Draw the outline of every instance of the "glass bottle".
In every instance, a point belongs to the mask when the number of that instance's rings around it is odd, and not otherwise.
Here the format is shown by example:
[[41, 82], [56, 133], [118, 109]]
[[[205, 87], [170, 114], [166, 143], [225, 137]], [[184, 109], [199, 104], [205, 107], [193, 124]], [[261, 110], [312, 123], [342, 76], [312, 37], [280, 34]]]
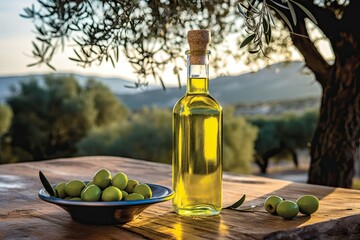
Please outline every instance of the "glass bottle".
[[[175, 192], [175, 196], [173, 200], [173, 208], [179, 215], [190, 216], [202, 216], [219, 214], [222, 206], [222, 109], [220, 105], [209, 93], [209, 66], [208, 61], [210, 52], [205, 47], [193, 49], [189, 38], [190, 50], [186, 52], [188, 58], [187, 61], [188, 78], [186, 94], [176, 103], [173, 109], [173, 135], [172, 164], [172, 174], [173, 188]], [[206, 30], [193, 30], [193, 36], [198, 31], [208, 31]], [[210, 33], [206, 32], [210, 37]], [[190, 32], [188, 36], [190, 39]]]

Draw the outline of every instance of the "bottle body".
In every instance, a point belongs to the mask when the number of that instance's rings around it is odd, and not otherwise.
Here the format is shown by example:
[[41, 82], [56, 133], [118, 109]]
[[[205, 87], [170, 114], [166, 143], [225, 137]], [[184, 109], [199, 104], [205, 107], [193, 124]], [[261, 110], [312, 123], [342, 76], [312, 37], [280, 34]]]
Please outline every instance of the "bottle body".
[[180, 215], [190, 216], [209, 215], [214, 215], [219, 214], [222, 206], [222, 113], [222, 109], [219, 103], [207, 93], [208, 77], [188, 77], [188, 90], [184, 97], [179, 100], [174, 107], [173, 112], [173, 144], [172, 155], [173, 187], [175, 194], [173, 201], [174, 210]]

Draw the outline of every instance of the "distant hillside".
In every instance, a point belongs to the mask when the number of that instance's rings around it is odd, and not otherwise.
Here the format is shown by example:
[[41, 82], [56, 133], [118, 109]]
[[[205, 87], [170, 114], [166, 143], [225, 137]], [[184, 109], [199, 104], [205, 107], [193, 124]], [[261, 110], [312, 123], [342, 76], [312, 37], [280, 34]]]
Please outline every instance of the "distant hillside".
[[[210, 81], [210, 92], [222, 105], [235, 104], [250, 104], [269, 101], [279, 101], [311, 98], [320, 96], [321, 92], [320, 86], [316, 83], [312, 74], [304, 74], [303, 63], [298, 61], [287, 63], [279, 63], [272, 65], [257, 72], [244, 74], [237, 76], [221, 76]], [[93, 78], [101, 82], [110, 88], [112, 92], [118, 96], [127, 106], [133, 109], [138, 109], [146, 106], [150, 107], [152, 106], [166, 108], [172, 108], [178, 99], [184, 95], [186, 88], [185, 86], [180, 89], [176, 87], [168, 87], [165, 92], [160, 86], [152, 85], [144, 89], [139, 89], [127, 88], [124, 86], [134, 86], [134, 82], [118, 78], [107, 78], [95, 77], [71, 74], [78, 80], [80, 84], [84, 84], [87, 79]], [[0, 77], [0, 103], [5, 101], [6, 98], [11, 94], [10, 89], [11, 86], [18, 86], [21, 81], [28, 81], [33, 78], [42, 80], [45, 75], [27, 75], [25, 76], [8, 76]], [[55, 75], [72, 75], [65, 73], [55, 73]]]
[[[138, 89], [128, 88], [124, 86], [134, 86], [134, 83], [128, 80], [117, 78], [106, 78], [89, 76], [85, 76], [76, 74], [62, 73], [55, 73], [52, 75], [59, 76], [67, 76], [72, 75], [78, 80], [80, 84], [84, 84], [89, 78], [97, 79], [96, 80], [101, 82], [110, 88], [112, 92], [117, 95], [122, 94], [135, 94], [143, 91], [142, 89]], [[45, 75], [40, 73], [39, 75], [35, 75], [13, 76], [4, 76], [0, 77], [0, 103], [5, 101], [6, 97], [10, 96], [11, 92], [10, 89], [12, 86], [18, 87], [20, 82], [27, 81], [31, 79], [35, 79], [42, 80]], [[151, 89], [160, 88], [159, 86], [151, 86], [146, 89]]]
[[[314, 79], [314, 75], [304, 72], [309, 72], [309, 69], [303, 70], [303, 62], [296, 61], [288, 63], [279, 63], [272, 65], [254, 73], [249, 73], [237, 76], [221, 76], [210, 81], [210, 92], [222, 105], [235, 104], [249, 104], [258, 102], [271, 101], [301, 99], [312, 97], [319, 97], [321, 94], [321, 88]], [[180, 88], [167, 88], [165, 92], [161, 89], [147, 91], [132, 95], [124, 94], [118, 96], [128, 107], [135, 109], [150, 106], [166, 108], [172, 107], [181, 96], [185, 94], [186, 87]]]

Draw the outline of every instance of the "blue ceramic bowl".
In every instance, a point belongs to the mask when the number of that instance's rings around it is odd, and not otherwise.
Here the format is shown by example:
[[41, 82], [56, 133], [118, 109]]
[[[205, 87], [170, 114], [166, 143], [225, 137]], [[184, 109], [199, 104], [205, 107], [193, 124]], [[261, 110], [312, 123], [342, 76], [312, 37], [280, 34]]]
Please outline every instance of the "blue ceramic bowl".
[[131, 221], [137, 218], [141, 212], [151, 205], [157, 203], [167, 201], [173, 198], [174, 194], [173, 190], [163, 186], [154, 184], [148, 184], [152, 190], [153, 194], [153, 197], [149, 199], [129, 201], [118, 201], [104, 202], [100, 201], [96, 202], [74, 201], [57, 198], [50, 196], [44, 188], [40, 190], [38, 194], [39, 198], [45, 201], [59, 206], [68, 212], [75, 221], [88, 224], [105, 225], [112, 225], [124, 223]]

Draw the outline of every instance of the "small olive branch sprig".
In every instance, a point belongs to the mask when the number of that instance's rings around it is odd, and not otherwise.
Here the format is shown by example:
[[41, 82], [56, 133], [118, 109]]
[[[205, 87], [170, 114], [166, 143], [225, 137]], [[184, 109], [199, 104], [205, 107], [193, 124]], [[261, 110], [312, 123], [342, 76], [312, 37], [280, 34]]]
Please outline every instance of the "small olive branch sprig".
[[[282, 11], [277, 8], [284, 9], [290, 11], [291, 18], [294, 25], [296, 26], [297, 22], [296, 14], [293, 3], [298, 7], [310, 18], [313, 23], [318, 24], [313, 14], [305, 7], [299, 3], [293, 0], [281, 0], [282, 4], [277, 2], [273, 0], [267, 0], [272, 3], [271, 5], [265, 0], [263, 0], [260, 8], [254, 5], [255, 0], [247, 0], [247, 5], [242, 3], [238, 3], [237, 7], [239, 12], [245, 20], [246, 31], [249, 35], [244, 39], [240, 45], [240, 49], [252, 42], [253, 46], [249, 49], [249, 53], [253, 54], [261, 51], [265, 55], [266, 55], [263, 50], [264, 43], [263, 42], [264, 38], [266, 43], [268, 46], [271, 40], [272, 33], [271, 29], [275, 24], [273, 13], [276, 13], [282, 18], [285, 23], [289, 28], [291, 33], [296, 35], [303, 36], [294, 32], [293, 27], [290, 21]], [[273, 12], [269, 9], [275, 10]]]

